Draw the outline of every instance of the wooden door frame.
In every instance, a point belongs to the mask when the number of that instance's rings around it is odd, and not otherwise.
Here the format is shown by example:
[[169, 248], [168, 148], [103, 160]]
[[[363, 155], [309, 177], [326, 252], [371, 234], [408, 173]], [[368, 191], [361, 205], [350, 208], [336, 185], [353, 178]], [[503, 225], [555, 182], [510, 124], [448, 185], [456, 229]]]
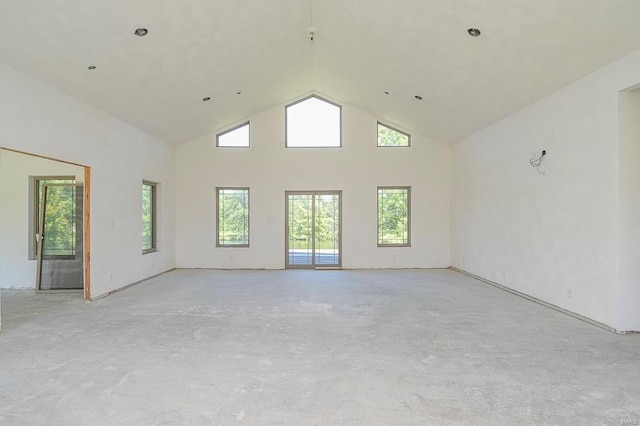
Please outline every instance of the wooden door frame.
[[2, 146], [0, 146], [0, 150], [3, 150], [19, 154], [35, 157], [66, 164], [82, 167], [84, 168], [84, 200], [83, 223], [83, 253], [84, 265], [83, 270], [84, 274], [83, 281], [83, 288], [84, 298], [87, 302], [91, 300], [91, 285], [90, 262], [90, 223], [91, 167], [86, 165], [41, 155], [14, 149]]

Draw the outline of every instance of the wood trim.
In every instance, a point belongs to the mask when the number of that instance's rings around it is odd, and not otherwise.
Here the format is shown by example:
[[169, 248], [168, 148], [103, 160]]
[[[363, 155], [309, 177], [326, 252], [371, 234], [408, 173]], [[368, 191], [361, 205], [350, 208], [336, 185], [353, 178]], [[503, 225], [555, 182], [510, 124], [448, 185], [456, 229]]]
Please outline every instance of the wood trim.
[[29, 155], [27, 156], [37, 157], [49, 160], [72, 165], [83, 167], [89, 167], [82, 164], [77, 163], [58, 159], [46, 156], [31, 153], [2, 146], [0, 146], [0, 150], [4, 150], [20, 154]]
[[84, 298], [87, 302], [91, 300], [91, 285], [90, 262], [90, 204], [91, 182], [91, 167], [85, 166], [84, 186], [85, 190], [84, 195], [84, 222], [83, 226], [84, 238], [83, 246], [84, 250]]

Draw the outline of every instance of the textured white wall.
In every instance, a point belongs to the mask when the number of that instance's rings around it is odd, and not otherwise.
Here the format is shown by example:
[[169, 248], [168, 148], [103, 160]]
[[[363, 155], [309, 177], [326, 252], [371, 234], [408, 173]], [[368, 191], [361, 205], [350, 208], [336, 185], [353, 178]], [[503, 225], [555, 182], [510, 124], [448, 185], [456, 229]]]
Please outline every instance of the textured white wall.
[[[619, 196], [618, 91], [638, 83], [640, 79], [640, 50], [581, 79], [457, 144], [453, 151], [452, 216], [452, 265], [493, 281], [619, 329], [640, 329], [640, 323], [621, 323], [619, 317]], [[528, 163], [531, 152], [546, 149], [548, 154], [541, 169], [547, 173], [541, 176]]]
[[640, 90], [620, 92], [619, 98], [620, 124], [620, 268], [620, 287], [618, 297], [617, 326], [622, 330], [640, 330], [640, 192]]
[[[12, 68], [0, 63], [0, 127], [2, 131], [1, 146], [85, 165], [91, 166], [91, 285], [93, 297], [100, 295], [163, 271], [175, 267], [175, 208], [174, 191], [175, 169], [175, 148], [127, 124], [62, 93]], [[142, 256], [141, 251], [141, 184], [143, 179], [160, 182], [159, 217], [159, 252]]]
[[30, 219], [29, 212], [30, 199], [29, 182], [29, 176], [58, 176], [63, 175], [76, 176], [76, 183], [82, 183], [84, 179], [84, 167], [54, 161], [4, 150], [0, 150], [0, 157], [0, 214], [0, 288], [35, 288], [36, 274], [36, 260], [29, 260], [29, 223]]
[[[179, 267], [240, 268], [283, 268], [285, 263], [285, 190], [342, 190], [343, 212], [343, 267], [350, 268], [425, 267], [449, 267], [449, 208], [450, 148], [418, 135], [412, 135], [412, 148], [377, 148], [377, 121], [375, 117], [349, 106], [342, 107], [343, 148], [284, 148], [284, 104], [251, 117], [251, 149], [215, 148], [215, 134], [204, 136], [177, 149], [177, 260]], [[216, 186], [250, 186], [251, 220], [250, 248], [215, 248], [215, 190]], [[412, 231], [410, 248], [377, 248], [377, 189], [379, 185], [410, 185], [412, 189]]]

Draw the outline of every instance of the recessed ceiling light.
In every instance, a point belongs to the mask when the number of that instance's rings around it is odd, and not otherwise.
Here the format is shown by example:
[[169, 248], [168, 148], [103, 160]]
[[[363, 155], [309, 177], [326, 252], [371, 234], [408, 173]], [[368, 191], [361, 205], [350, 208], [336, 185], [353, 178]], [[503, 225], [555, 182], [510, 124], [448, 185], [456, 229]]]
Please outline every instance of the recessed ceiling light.
[[481, 32], [479, 29], [475, 28], [470, 28], [466, 31], [468, 32], [470, 36], [475, 37], [476, 37], [480, 36]]
[[201, 100], [206, 102], [210, 100], [212, 98], [208, 97], [203, 97], [205, 98], [201, 98], [203, 99]]
[[97, 69], [95, 68], [97, 67], [92, 65], [87, 68], [90, 70], [92, 70]]
[[416, 98], [414, 99], [421, 100], [423, 99], [423, 97], [419, 95], [415, 95], [414, 97]]
[[146, 35], [148, 34], [148, 30], [145, 28], [137, 28], [134, 32], [134, 34], [141, 37]]

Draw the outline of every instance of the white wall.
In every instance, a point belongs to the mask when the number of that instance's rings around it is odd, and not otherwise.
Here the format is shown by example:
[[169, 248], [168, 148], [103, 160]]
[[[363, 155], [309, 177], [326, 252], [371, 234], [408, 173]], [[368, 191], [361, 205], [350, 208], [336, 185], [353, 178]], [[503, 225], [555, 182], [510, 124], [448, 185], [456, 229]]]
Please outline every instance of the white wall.
[[[206, 135], [177, 149], [177, 261], [178, 267], [240, 268], [285, 268], [285, 190], [342, 190], [343, 244], [343, 264], [344, 268], [449, 267], [449, 206], [450, 148], [419, 135], [412, 135], [412, 148], [377, 148], [377, 118], [349, 106], [342, 107], [343, 148], [284, 148], [284, 104], [251, 117], [251, 149], [215, 148], [215, 134]], [[412, 231], [410, 248], [377, 248], [377, 189], [379, 185], [408, 185], [412, 187]], [[250, 248], [215, 248], [215, 190], [216, 186], [250, 186]]]
[[620, 92], [619, 100], [620, 146], [620, 257], [620, 287], [618, 297], [618, 307], [617, 318], [618, 328], [625, 330], [640, 330], [640, 310], [638, 306], [640, 302], [640, 156], [640, 90]]
[[[452, 213], [452, 265], [459, 268], [621, 330], [640, 329], [640, 321], [621, 323], [617, 313], [621, 310], [619, 295], [619, 196], [618, 91], [638, 83], [640, 79], [640, 50], [579, 80], [455, 145], [453, 151]], [[541, 168], [546, 174], [540, 175], [528, 163], [531, 152], [546, 149], [548, 153]]]
[[[175, 166], [175, 149], [162, 141], [81, 102], [12, 68], [0, 63], [0, 126], [0, 146], [85, 165], [91, 166], [91, 278], [92, 298], [158, 273], [175, 267], [175, 203], [174, 194]], [[160, 182], [158, 253], [141, 255], [141, 185], [143, 179]], [[0, 206], [6, 202], [0, 199]]]
[[36, 274], [36, 260], [30, 260], [29, 246], [30, 232], [30, 199], [29, 176], [75, 176], [77, 183], [84, 183], [84, 167], [54, 161], [4, 150], [0, 150], [0, 198], [2, 205], [0, 212], [0, 288], [35, 288]]

